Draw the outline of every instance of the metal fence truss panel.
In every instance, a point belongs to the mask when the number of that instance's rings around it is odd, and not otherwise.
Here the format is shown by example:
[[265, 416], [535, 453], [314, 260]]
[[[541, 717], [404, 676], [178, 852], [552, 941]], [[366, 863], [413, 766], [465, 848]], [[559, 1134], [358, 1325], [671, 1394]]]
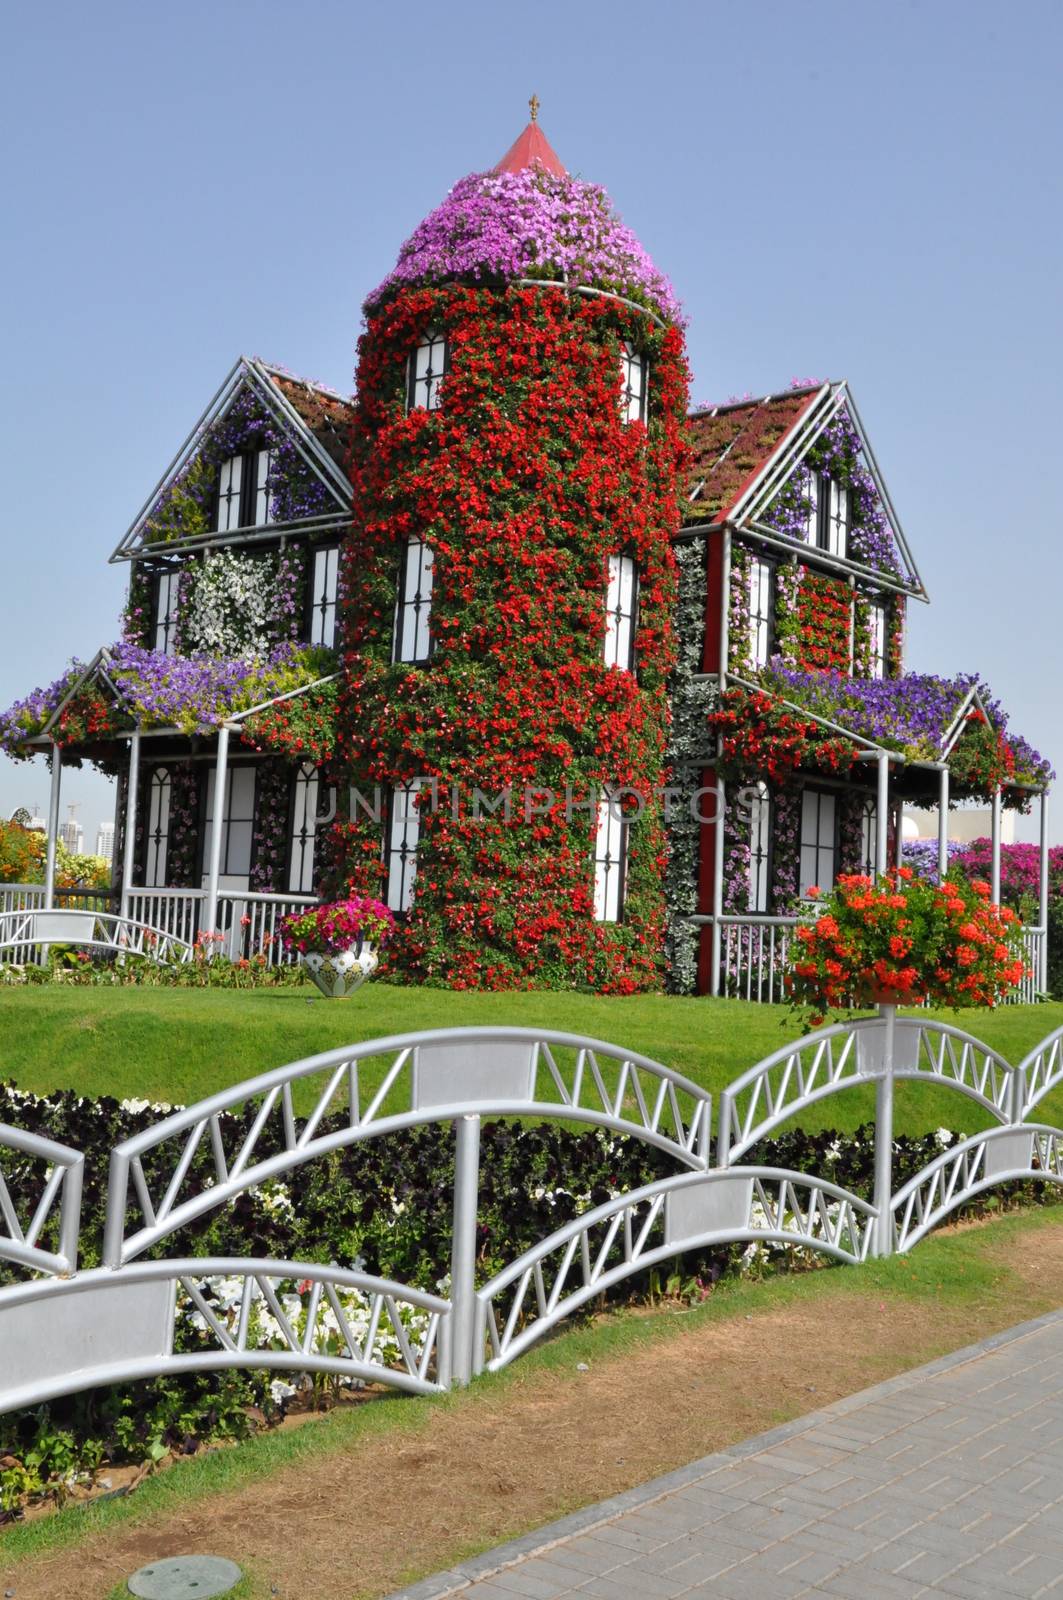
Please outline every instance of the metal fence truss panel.
[[[112, 1150], [102, 1268], [77, 1272], [83, 1155], [35, 1134], [0, 1124], [0, 1323], [0, 1411], [23, 1408], [78, 1389], [183, 1371], [235, 1368], [322, 1375], [424, 1395], [508, 1364], [590, 1300], [685, 1254], [733, 1245], [799, 1250], [848, 1264], [910, 1248], [963, 1204], [994, 1185], [1030, 1180], [1063, 1184], [1063, 1130], [1024, 1119], [1063, 1079], [1063, 1028], [1055, 1030], [1014, 1069], [996, 1051], [955, 1027], [884, 1010], [878, 1018], [834, 1025], [781, 1048], [730, 1084], [721, 1096], [715, 1165], [711, 1165], [711, 1099], [701, 1087], [657, 1062], [598, 1040], [548, 1030], [473, 1028], [398, 1035], [332, 1051], [259, 1076], [167, 1118]], [[201, 1215], [326, 1153], [405, 1127], [453, 1123], [457, 1134], [449, 1292], [433, 1294], [331, 1264], [233, 1258], [137, 1259]], [[479, 1289], [475, 1281], [480, 1118], [516, 1115], [586, 1123], [667, 1152], [681, 1171], [586, 1211], [524, 1252]], [[778, 1125], [833, 1093], [875, 1085], [875, 1191], [870, 1201], [816, 1175], [736, 1162]], [[1000, 1124], [950, 1145], [896, 1191], [892, 1184], [892, 1084], [902, 1079], [938, 1083], [975, 1101]]]

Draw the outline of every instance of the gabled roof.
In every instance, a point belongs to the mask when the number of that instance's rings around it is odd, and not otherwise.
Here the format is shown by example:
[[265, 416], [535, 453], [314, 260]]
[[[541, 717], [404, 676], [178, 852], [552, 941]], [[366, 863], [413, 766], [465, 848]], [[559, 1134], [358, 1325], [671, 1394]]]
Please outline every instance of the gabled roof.
[[255, 366], [266, 373], [338, 466], [346, 472], [350, 430], [354, 415], [354, 402], [323, 385], [294, 375], [281, 368], [256, 358]]
[[[687, 496], [681, 509], [684, 526], [725, 524], [767, 535], [780, 544], [803, 548], [800, 541], [782, 535], [761, 518], [829, 424], [843, 411], [858, 438], [862, 455], [903, 565], [899, 578], [888, 577], [889, 586], [921, 599], [928, 598], [847, 384], [840, 381], [797, 387], [782, 392], [695, 411], [687, 421], [693, 452]], [[830, 558], [855, 573], [865, 570], [859, 562]]]
[[[228, 374], [109, 559], [114, 562], [157, 552], [143, 535], [160, 498], [188, 466], [209, 430], [225, 416], [240, 394], [250, 390], [276, 424], [287, 431], [301, 457], [328, 492], [331, 509], [326, 515], [299, 520], [298, 526], [312, 526], [318, 531], [350, 521], [350, 484], [344, 466], [347, 432], [353, 412], [353, 403], [334, 392], [255, 358], [240, 356]], [[230, 536], [202, 535], [187, 539], [172, 539], [159, 546], [158, 553], [170, 553], [207, 544], [231, 542], [262, 531], [247, 529]], [[273, 523], [268, 530], [271, 537], [297, 524]]]

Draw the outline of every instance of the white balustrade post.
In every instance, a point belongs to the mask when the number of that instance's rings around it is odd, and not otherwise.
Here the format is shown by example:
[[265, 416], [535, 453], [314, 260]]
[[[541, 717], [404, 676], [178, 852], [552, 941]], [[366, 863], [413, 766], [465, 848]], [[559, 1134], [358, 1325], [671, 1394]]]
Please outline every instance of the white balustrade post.
[[939, 881], [944, 879], [947, 873], [949, 864], [948, 849], [948, 821], [950, 776], [948, 767], [943, 762], [939, 775], [938, 859]]
[[208, 872], [208, 886], [202, 933], [209, 938], [217, 931], [219, 882], [221, 862], [222, 836], [226, 811], [226, 796], [229, 738], [229, 727], [223, 724], [219, 730], [215, 772], [213, 816], [211, 820], [211, 843]]
[[1048, 935], [1049, 889], [1048, 820], [1048, 803], [1047, 788], [1041, 791], [1039, 813], [1039, 901], [1038, 924], [1041, 930], [1038, 969], [1038, 986], [1042, 993], [1048, 991]]
[[876, 1084], [875, 1167], [874, 1190], [874, 1203], [877, 1213], [875, 1227], [875, 1255], [882, 1257], [892, 1254], [893, 1238], [893, 1223], [890, 1203], [892, 1196], [893, 1112], [893, 1076], [896, 1006], [892, 1004], [880, 1004], [879, 1013], [885, 1025], [881, 1071]]
[[992, 800], [991, 844], [992, 848], [991, 867], [991, 899], [994, 904], [1000, 904], [1001, 870], [1001, 791], [998, 785], [994, 790]]
[[880, 752], [877, 759], [876, 847], [875, 854], [875, 878], [880, 879], [886, 875], [888, 865], [889, 769], [889, 760], [887, 752]]
[[724, 857], [726, 810], [726, 795], [724, 782], [716, 773], [714, 850], [712, 892], [712, 908], [710, 996], [718, 996], [721, 990], [722, 926], [720, 919], [723, 913], [724, 889]]
[[140, 730], [138, 726], [133, 730], [130, 740], [129, 763], [127, 781], [125, 827], [124, 832], [120, 906], [119, 913], [123, 920], [129, 915], [129, 902], [134, 878], [138, 787], [139, 789]]
[[475, 1368], [474, 1345], [477, 1329], [475, 1282], [477, 1240], [480, 1132], [480, 1118], [476, 1114], [459, 1117], [455, 1122], [455, 1164], [451, 1272], [451, 1320], [450, 1361], [452, 1382], [467, 1386]]
[[52, 762], [46, 851], [44, 909], [51, 909], [54, 905], [55, 878], [60, 800], [62, 757], [61, 747], [53, 741], [52, 748]]

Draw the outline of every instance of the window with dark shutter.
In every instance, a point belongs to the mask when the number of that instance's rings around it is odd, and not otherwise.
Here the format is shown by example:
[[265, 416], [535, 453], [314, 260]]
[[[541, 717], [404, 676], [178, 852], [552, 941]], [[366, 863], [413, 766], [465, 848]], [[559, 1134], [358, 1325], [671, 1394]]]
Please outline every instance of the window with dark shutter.
[[176, 653], [176, 644], [179, 597], [179, 575], [176, 571], [160, 572], [155, 581], [154, 612], [154, 647], [157, 653], [170, 656]]
[[621, 398], [622, 418], [625, 423], [646, 420], [648, 395], [648, 364], [646, 358], [625, 341], [621, 347], [621, 377], [622, 383]]
[[638, 576], [634, 559], [628, 555], [610, 555], [608, 559], [608, 577], [606, 599], [606, 632], [604, 650], [604, 664], [632, 672], [635, 662], [635, 642], [638, 588]]
[[437, 330], [430, 330], [409, 357], [407, 375], [407, 410], [418, 408], [433, 411], [441, 406], [441, 386], [447, 370], [449, 354], [446, 336]]
[[434, 573], [434, 558], [432, 548], [419, 538], [411, 538], [407, 544], [400, 575], [394, 631], [393, 661], [397, 663], [423, 663], [430, 658], [432, 646], [430, 623]]
[[799, 892], [802, 898], [807, 897], [810, 889], [816, 887], [828, 892], [835, 882], [836, 836], [836, 796], [831, 792], [807, 788], [803, 791], [800, 840], [800, 877]]
[[317, 546], [314, 550], [311, 586], [311, 614], [310, 643], [332, 649], [335, 644], [339, 549], [337, 545]]
[[627, 837], [630, 824], [623, 814], [619, 798], [608, 790], [599, 801], [596, 826], [594, 858], [594, 914], [597, 921], [618, 922], [622, 919], [627, 867]]
[[417, 855], [420, 827], [420, 814], [417, 801], [422, 785], [422, 779], [415, 779], [411, 783], [393, 788], [390, 802], [385, 843], [385, 863], [387, 879], [386, 904], [394, 912], [407, 912], [412, 905], [417, 865]]

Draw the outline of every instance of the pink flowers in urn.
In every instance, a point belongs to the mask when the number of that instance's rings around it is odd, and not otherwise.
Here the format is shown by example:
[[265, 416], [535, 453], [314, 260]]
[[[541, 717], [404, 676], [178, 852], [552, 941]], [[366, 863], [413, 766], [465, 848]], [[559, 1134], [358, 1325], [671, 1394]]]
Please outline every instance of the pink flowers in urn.
[[279, 929], [288, 945], [303, 954], [310, 952], [338, 955], [362, 943], [378, 948], [385, 944], [394, 930], [395, 919], [392, 913], [381, 901], [369, 897], [353, 896], [344, 900], [318, 905], [283, 919]]

